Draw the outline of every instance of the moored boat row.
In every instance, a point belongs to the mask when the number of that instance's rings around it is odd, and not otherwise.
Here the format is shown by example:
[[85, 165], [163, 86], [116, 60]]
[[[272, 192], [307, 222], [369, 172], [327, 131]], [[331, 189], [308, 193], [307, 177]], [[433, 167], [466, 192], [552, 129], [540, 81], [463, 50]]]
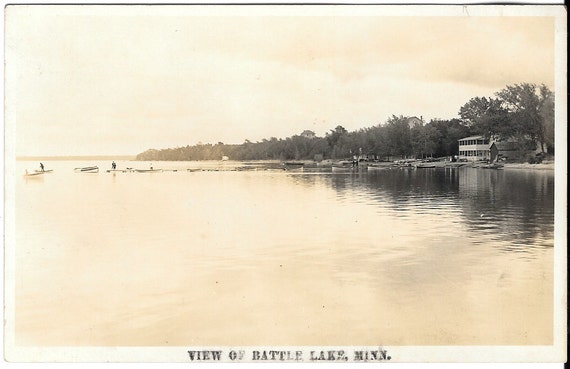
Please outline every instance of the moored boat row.
[[[104, 171], [107, 173], [150, 173], [173, 172], [183, 171], [187, 172], [232, 171], [256, 171], [277, 170], [295, 172], [320, 173], [325, 172], [348, 172], [346, 173], [365, 171], [377, 171], [389, 169], [425, 169], [440, 168], [453, 169], [462, 167], [466, 167], [488, 169], [502, 169], [505, 165], [497, 163], [484, 163], [440, 161], [427, 159], [427, 160], [406, 159], [392, 162], [345, 160], [334, 161], [328, 160], [318, 161], [299, 161], [271, 162], [258, 162], [244, 163], [240, 166], [231, 165], [215, 166], [204, 166], [182, 169], [170, 169], [154, 168], [151, 163], [150, 168], [139, 168], [127, 167], [119, 170], [114, 162], [112, 168]], [[91, 166], [79, 167], [72, 169], [77, 173], [99, 173], [100, 167], [93, 165]], [[45, 169], [41, 163], [41, 169], [30, 172], [26, 170], [25, 177], [38, 177], [44, 174], [53, 172], [53, 169]]]

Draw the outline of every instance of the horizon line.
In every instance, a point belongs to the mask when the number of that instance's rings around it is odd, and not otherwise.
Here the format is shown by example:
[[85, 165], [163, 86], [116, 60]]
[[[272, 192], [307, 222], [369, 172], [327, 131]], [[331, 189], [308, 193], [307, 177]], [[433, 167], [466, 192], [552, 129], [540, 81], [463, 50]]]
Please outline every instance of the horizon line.
[[15, 160], [21, 160], [56, 159], [64, 160], [67, 159], [117, 159], [117, 160], [122, 159], [134, 159], [139, 154], [133, 154], [135, 155], [129, 154], [131, 155], [17, 155]]

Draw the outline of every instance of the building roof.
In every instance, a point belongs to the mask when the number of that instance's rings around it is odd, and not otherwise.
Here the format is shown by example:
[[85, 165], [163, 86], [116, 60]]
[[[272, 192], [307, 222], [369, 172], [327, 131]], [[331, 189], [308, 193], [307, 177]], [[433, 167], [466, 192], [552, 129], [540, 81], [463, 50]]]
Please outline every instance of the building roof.
[[485, 137], [480, 135], [476, 136], [471, 136], [459, 139], [458, 141], [469, 140], [481, 139], [485, 139]]
[[418, 125], [422, 125], [423, 124], [423, 120], [415, 116], [411, 116], [413, 117], [408, 117], [406, 121], [408, 124], [410, 128], [412, 128]]

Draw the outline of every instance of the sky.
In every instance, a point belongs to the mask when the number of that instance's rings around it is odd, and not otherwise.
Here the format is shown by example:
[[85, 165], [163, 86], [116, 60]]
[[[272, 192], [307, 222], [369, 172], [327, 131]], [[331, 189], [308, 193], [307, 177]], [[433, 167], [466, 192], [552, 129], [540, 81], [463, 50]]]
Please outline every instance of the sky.
[[5, 11], [5, 84], [7, 138], [13, 137], [16, 156], [63, 155], [135, 155], [148, 149], [159, 149], [206, 143], [242, 143], [247, 139], [254, 142], [273, 137], [285, 138], [309, 129], [322, 136], [339, 125], [351, 131], [384, 123], [393, 115], [448, 119], [457, 118], [460, 107], [474, 96], [492, 96], [507, 85], [524, 82], [543, 83], [554, 90], [555, 68], [555, 18], [544, 16], [488, 16], [468, 14], [459, 7], [444, 15], [434, 12], [412, 13], [408, 11], [385, 12], [382, 8], [304, 7], [299, 8], [267, 7], [256, 13], [256, 7], [138, 6], [22, 6], [8, 6]]

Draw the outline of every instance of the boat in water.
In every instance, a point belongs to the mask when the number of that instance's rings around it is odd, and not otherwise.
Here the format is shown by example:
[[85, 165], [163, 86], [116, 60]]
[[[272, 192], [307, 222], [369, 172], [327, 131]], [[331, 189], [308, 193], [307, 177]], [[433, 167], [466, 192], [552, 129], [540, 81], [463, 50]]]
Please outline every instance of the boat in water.
[[488, 164], [484, 164], [479, 166], [479, 168], [488, 169], [503, 169], [504, 165], [496, 163], [492, 163]]
[[368, 163], [367, 168], [369, 170], [381, 170], [390, 169], [391, 165], [372, 163]]
[[134, 172], [141, 173], [148, 173], [161, 172], [164, 170], [160, 169], [133, 169]]
[[342, 162], [333, 163], [332, 166], [332, 171], [335, 172], [349, 172], [353, 171], [366, 170], [368, 165], [362, 164], [359, 165], [357, 162], [347, 161], [340, 161]]
[[288, 161], [283, 163], [284, 169], [285, 170], [291, 171], [292, 170], [302, 171], [304, 166], [304, 162], [300, 162]]
[[29, 178], [43, 178], [43, 174], [46, 172], [39, 171], [31, 172], [31, 173], [26, 170], [24, 176], [24, 177]]
[[435, 168], [436, 166], [435, 164], [425, 163], [421, 163], [414, 166], [418, 169], [429, 168]]
[[97, 173], [99, 172], [99, 168], [96, 166], [89, 166], [91, 167], [74, 168], [75, 173], [76, 172], [85, 173]]
[[463, 162], [448, 162], [444, 164], [444, 167], [449, 168], [457, 168], [462, 167], [467, 165], [467, 163]]

